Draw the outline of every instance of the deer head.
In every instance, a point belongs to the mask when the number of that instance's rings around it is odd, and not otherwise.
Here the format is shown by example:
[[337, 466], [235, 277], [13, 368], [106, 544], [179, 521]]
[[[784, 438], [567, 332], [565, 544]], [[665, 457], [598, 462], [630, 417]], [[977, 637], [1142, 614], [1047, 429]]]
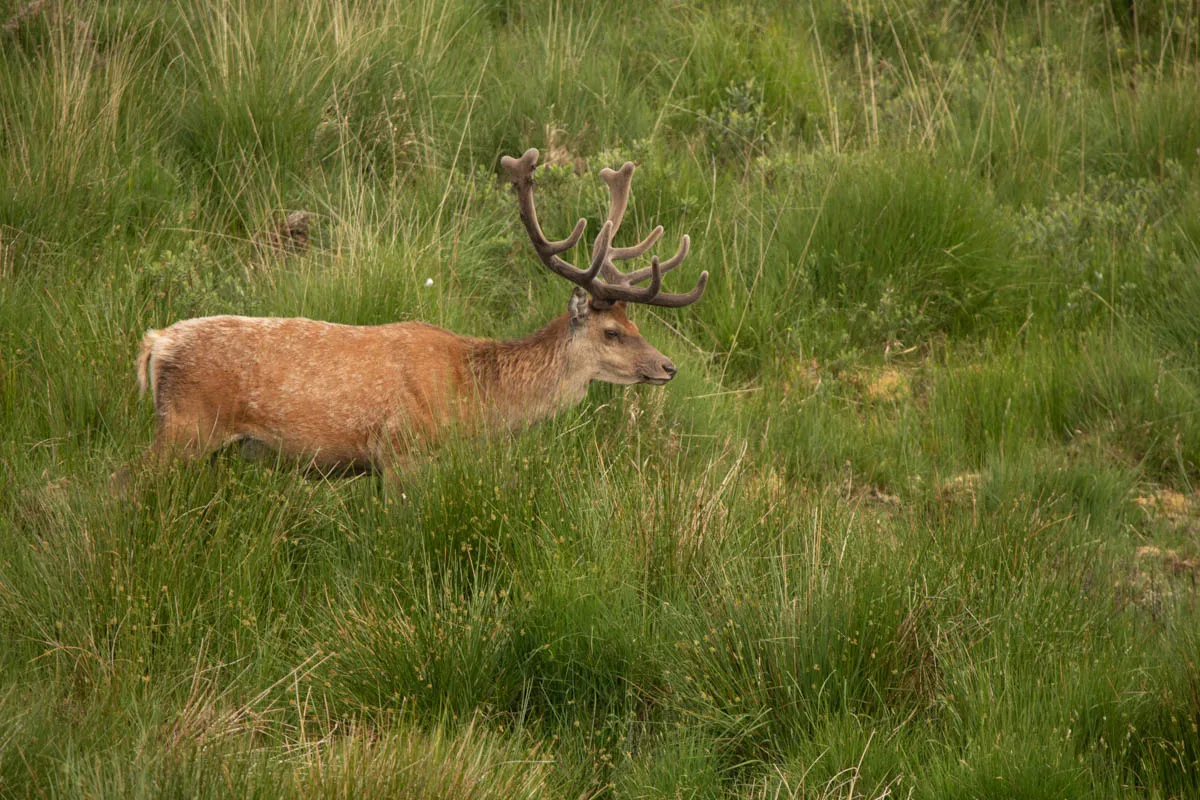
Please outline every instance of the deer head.
[[[521, 219], [542, 263], [556, 274], [577, 285], [567, 306], [570, 332], [569, 357], [591, 367], [590, 379], [619, 384], [647, 383], [664, 384], [677, 374], [674, 364], [643, 338], [626, 313], [627, 304], [633, 303], [669, 307], [683, 307], [699, 300], [705, 289], [708, 273], [703, 271], [696, 286], [689, 292], [681, 294], [661, 293], [662, 275], [681, 264], [690, 249], [690, 238], [684, 235], [677, 253], [665, 262], [652, 255], [649, 266], [624, 274], [612, 263], [640, 257], [662, 236], [663, 228], [659, 225], [639, 244], [627, 247], [611, 246], [629, 201], [634, 164], [627, 162], [618, 170], [602, 169], [601, 176], [610, 189], [611, 201], [608, 216], [592, 246], [592, 259], [588, 270], [579, 269], [559, 256], [577, 245], [586, 227], [586, 220], [580, 219], [569, 236], [559, 241], [548, 241], [538, 223], [533, 195], [533, 177], [539, 154], [533, 147], [518, 158], [505, 156], [500, 160], [517, 192]], [[648, 286], [637, 286], [649, 279]]]

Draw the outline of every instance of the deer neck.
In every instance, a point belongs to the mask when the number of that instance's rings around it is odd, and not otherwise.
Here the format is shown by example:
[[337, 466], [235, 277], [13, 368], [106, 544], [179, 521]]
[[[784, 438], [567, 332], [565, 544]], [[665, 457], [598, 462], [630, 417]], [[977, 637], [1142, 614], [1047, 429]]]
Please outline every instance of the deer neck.
[[552, 416], [563, 408], [581, 401], [586, 393], [591, 376], [571, 359], [568, 315], [564, 314], [524, 338], [509, 341], [477, 340], [472, 344], [467, 361], [476, 392], [495, 420], [508, 425], [519, 426]]

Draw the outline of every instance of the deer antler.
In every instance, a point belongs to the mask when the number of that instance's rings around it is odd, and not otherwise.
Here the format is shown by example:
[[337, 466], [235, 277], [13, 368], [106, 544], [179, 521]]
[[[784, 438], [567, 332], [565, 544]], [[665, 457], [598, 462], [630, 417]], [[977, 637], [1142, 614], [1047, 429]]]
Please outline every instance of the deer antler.
[[[661, 237], [663, 230], [659, 225], [640, 243], [627, 247], [612, 247], [611, 243], [621, 223], [628, 204], [634, 165], [628, 161], [618, 170], [602, 169], [601, 176], [609, 186], [611, 198], [609, 214], [592, 247], [592, 261], [588, 270], [582, 270], [560, 258], [559, 254], [574, 247], [584, 232], [586, 221], [580, 218], [569, 237], [556, 242], [547, 240], [538, 223], [533, 196], [533, 176], [539, 154], [536, 148], [530, 148], [520, 158], [502, 157], [501, 164], [508, 173], [517, 193], [521, 219], [540, 259], [552, 271], [584, 289], [592, 296], [594, 305], [607, 306], [617, 302], [629, 302], [668, 307], [682, 307], [694, 303], [703, 295], [708, 277], [707, 271], [702, 272], [696, 286], [690, 292], [678, 294], [660, 293], [662, 274], [678, 266], [686, 257], [690, 248], [690, 238], [684, 234], [677, 254], [663, 263], [654, 255], [649, 266], [626, 274], [619, 271], [612, 262], [640, 257]], [[634, 286], [648, 278], [651, 283], [645, 287]]]

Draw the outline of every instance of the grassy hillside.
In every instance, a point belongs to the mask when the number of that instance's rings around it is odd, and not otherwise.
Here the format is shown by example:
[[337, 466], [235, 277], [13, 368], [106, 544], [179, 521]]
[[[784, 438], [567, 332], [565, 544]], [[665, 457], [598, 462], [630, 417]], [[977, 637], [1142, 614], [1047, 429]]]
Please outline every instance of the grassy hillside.
[[[91, 797], [838, 798], [1197, 797], [1200, 784], [1200, 101], [1200, 12], [1190, 0], [817, 0], [811, 4], [570, 0], [98, 2], [0, 2], [0, 642], [0, 796]], [[231, 454], [143, 478], [127, 501], [111, 497], [107, 476], [149, 443], [153, 413], [136, 392], [132, 362], [143, 330], [201, 314], [299, 315], [360, 324], [417, 318], [483, 337], [523, 335], [565, 308], [570, 289], [537, 263], [496, 169], [500, 155], [542, 148], [538, 207], [551, 237], [586, 215], [594, 233], [607, 205], [599, 168], [638, 161], [627, 241], [662, 223], [669, 243], [689, 232], [694, 253], [667, 286], [686, 290], [702, 268], [713, 274], [704, 300], [685, 310], [637, 309], [638, 326], [681, 370], [669, 387], [593, 387], [585, 404], [520, 435], [448, 443], [395, 492], [369, 477], [321, 480]], [[280, 255], [266, 237], [291, 210], [312, 212], [311, 247]]]

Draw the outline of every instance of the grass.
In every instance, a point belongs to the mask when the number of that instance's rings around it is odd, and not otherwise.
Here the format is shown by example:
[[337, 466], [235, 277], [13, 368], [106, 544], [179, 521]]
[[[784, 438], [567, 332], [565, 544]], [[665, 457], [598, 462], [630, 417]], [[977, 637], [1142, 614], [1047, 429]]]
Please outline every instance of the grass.
[[[224, 1], [215, 5], [0, 1], [0, 548], [0, 796], [756, 797], [1194, 797], [1200, 790], [1200, 496], [1200, 354], [1198, 17], [1193, 3], [820, 2], [786, 9], [770, 4]], [[498, 157], [542, 148], [539, 211], [552, 238], [583, 215], [597, 231], [607, 202], [596, 171], [632, 158], [641, 164], [625, 233], [631, 239], [656, 224], [694, 239], [688, 271], [711, 270], [706, 298], [683, 313], [638, 309], [637, 324], [681, 369], [668, 388], [594, 386], [584, 404], [523, 433], [445, 444], [392, 493], [370, 477], [319, 480], [232, 452], [141, 479], [127, 501], [112, 497], [106, 477], [150, 440], [151, 412], [136, 396], [132, 362], [142, 330], [199, 314], [301, 315], [359, 324], [418, 318], [475, 336], [519, 336], [560, 312], [569, 292], [531, 258], [511, 195], [497, 185]], [[293, 209], [313, 211], [312, 248], [284, 258], [261, 246], [263, 235]]]

